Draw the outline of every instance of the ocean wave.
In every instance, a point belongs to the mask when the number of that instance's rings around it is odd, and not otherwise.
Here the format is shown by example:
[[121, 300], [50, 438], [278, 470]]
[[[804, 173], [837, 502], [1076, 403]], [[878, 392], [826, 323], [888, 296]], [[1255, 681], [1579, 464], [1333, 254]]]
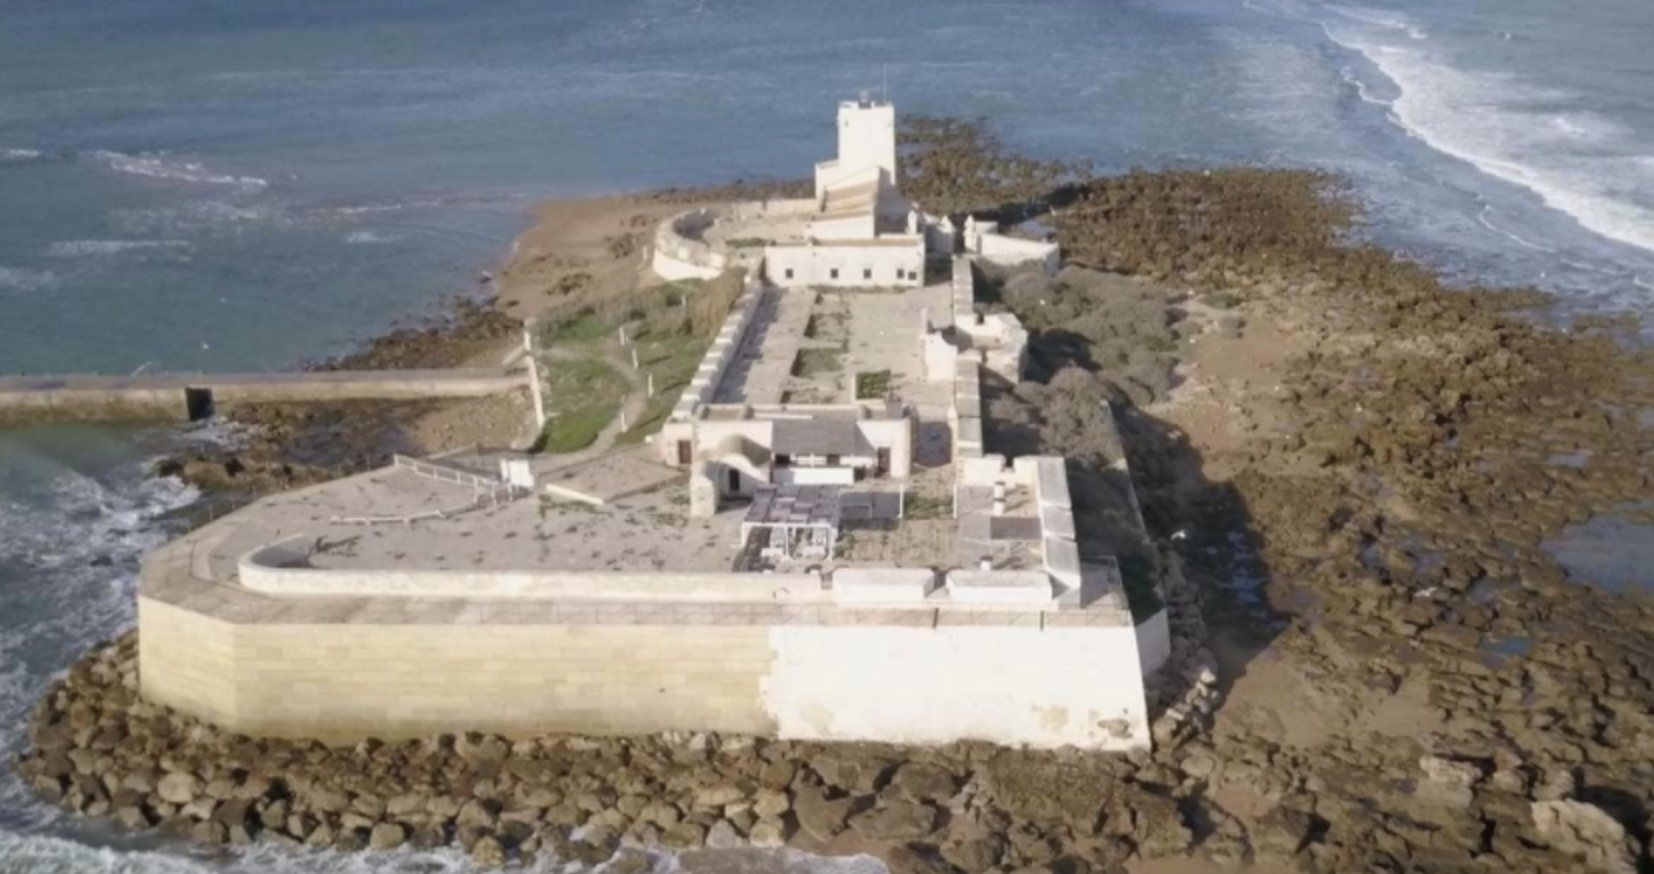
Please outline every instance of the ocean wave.
[[1351, 20], [1406, 33], [1412, 39], [1421, 41], [1428, 39], [1428, 34], [1420, 27], [1399, 13], [1362, 7], [1327, 5], [1326, 9]]
[[[6, 562], [20, 570], [25, 585], [7, 591], [7, 608], [0, 620], [0, 664], [7, 668], [0, 676], [0, 758], [8, 761], [24, 748], [27, 714], [51, 677], [45, 671], [63, 665], [93, 643], [112, 637], [134, 621], [138, 561], [144, 553], [164, 543], [171, 533], [162, 517], [199, 499], [198, 490], [178, 480], [147, 478], [145, 465], [131, 465], [102, 481], [73, 472], [63, 471], [42, 490], [26, 498], [20, 493], [0, 499], [0, 543], [6, 544]], [[59, 813], [36, 800], [10, 768], [0, 775], [0, 806], [6, 824], [38, 829], [57, 819]], [[10, 855], [0, 848], [0, 866]], [[25, 448], [10, 454], [21, 459]]]
[[1353, 86], [1362, 101], [1372, 104], [1389, 107], [1393, 101], [1372, 97], [1366, 82], [1362, 80], [1352, 66], [1345, 66], [1340, 69], [1340, 76], [1345, 83]]
[[252, 176], [240, 176], [218, 173], [208, 170], [202, 163], [167, 159], [159, 155], [135, 155], [114, 151], [100, 150], [88, 153], [90, 157], [101, 161], [117, 172], [169, 181], [233, 187], [250, 192], [261, 191], [269, 186], [267, 180]]
[[356, 231], [345, 236], [344, 241], [351, 245], [369, 245], [390, 243], [397, 241], [396, 237], [379, 234], [372, 231]]
[[189, 250], [192, 244], [185, 240], [133, 240], [112, 239], [108, 240], [71, 240], [54, 242], [46, 251], [49, 256], [57, 258], [73, 258], [107, 256], [136, 251], [159, 250]]
[[56, 275], [50, 271], [32, 270], [0, 266], [0, 291], [35, 292], [54, 285], [57, 279]]
[[1469, 163], [1486, 174], [1533, 191], [1547, 206], [1565, 213], [1591, 232], [1622, 243], [1654, 252], [1654, 185], [1642, 169], [1650, 156], [1627, 151], [1639, 147], [1614, 120], [1589, 112], [1536, 110], [1536, 105], [1565, 103], [1576, 96], [1530, 83], [1513, 73], [1467, 72], [1439, 60], [1421, 48], [1386, 37], [1394, 25], [1325, 20], [1320, 25], [1331, 40], [1365, 56], [1399, 91], [1389, 110], [1392, 121], [1435, 150]]
[[21, 163], [37, 160], [43, 157], [43, 153], [39, 150], [20, 148], [5, 148], [0, 150], [0, 164]]

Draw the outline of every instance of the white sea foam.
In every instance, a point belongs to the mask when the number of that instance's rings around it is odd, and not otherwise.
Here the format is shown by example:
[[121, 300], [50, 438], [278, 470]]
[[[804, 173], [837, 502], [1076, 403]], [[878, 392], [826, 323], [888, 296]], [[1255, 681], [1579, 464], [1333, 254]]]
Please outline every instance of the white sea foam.
[[5, 148], [0, 150], [0, 164], [9, 163], [20, 163], [37, 160], [43, 157], [43, 153], [37, 150], [21, 148]]
[[269, 183], [262, 178], [251, 176], [239, 176], [214, 172], [208, 169], [202, 163], [171, 159], [158, 155], [135, 155], [114, 151], [100, 150], [89, 152], [90, 156], [103, 162], [112, 169], [118, 172], [170, 181], [233, 187], [250, 192], [262, 191]]
[[347, 244], [354, 245], [370, 245], [394, 242], [397, 238], [393, 236], [384, 235], [371, 231], [357, 231], [346, 235], [344, 239]]
[[1547, 205], [1569, 215], [1587, 229], [1619, 242], [1654, 251], [1654, 181], [1645, 170], [1650, 155], [1629, 152], [1647, 150], [1630, 139], [1623, 127], [1608, 117], [1581, 111], [1558, 112], [1534, 109], [1535, 105], [1566, 102], [1574, 95], [1534, 85], [1513, 74], [1463, 71], [1441, 61], [1421, 47], [1393, 41], [1385, 35], [1395, 26], [1330, 20], [1321, 24], [1331, 39], [1366, 56], [1400, 91], [1391, 105], [1391, 119], [1435, 150], [1471, 163], [1485, 173], [1535, 192]]
[[1490, 217], [1494, 207], [1490, 205], [1484, 205], [1477, 217], [1479, 223], [1488, 229], [1511, 240], [1524, 247], [1532, 250], [1547, 253], [1556, 253], [1556, 249], [1548, 247], [1532, 242], [1517, 234], [1495, 224]]
[[1415, 40], [1426, 40], [1429, 36], [1422, 28], [1412, 22], [1405, 16], [1399, 13], [1368, 8], [1334, 5], [1327, 5], [1328, 10], [1355, 21], [1402, 32]]
[[1347, 65], [1340, 70], [1341, 77], [1345, 83], [1354, 86], [1360, 99], [1368, 103], [1384, 106], [1390, 106], [1392, 101], [1381, 99], [1371, 96], [1368, 86], [1358, 75], [1353, 67]]
[[50, 271], [33, 270], [0, 266], [0, 292], [35, 292], [52, 286], [57, 280], [56, 275]]
[[49, 256], [59, 258], [70, 258], [93, 257], [116, 255], [129, 252], [156, 250], [187, 250], [192, 247], [188, 240], [133, 240], [113, 239], [111, 240], [71, 240], [55, 242], [46, 250]]
[[[94, 642], [111, 637], [134, 621], [137, 562], [143, 553], [164, 543], [169, 534], [159, 517], [198, 499], [200, 492], [176, 479], [147, 479], [141, 466], [133, 465], [104, 482], [69, 471], [59, 475], [40, 499], [24, 504], [21, 498], [0, 497], [0, 537], [8, 563], [24, 568], [25, 578], [42, 580], [42, 585], [8, 592], [6, 620], [0, 631], [0, 757], [9, 760], [23, 747], [26, 714], [49, 678], [29, 671], [28, 652], [76, 653]], [[0, 807], [8, 824], [36, 829], [57, 818], [56, 812], [37, 801], [9, 769], [0, 776]], [[0, 847], [0, 867], [10, 855]]]

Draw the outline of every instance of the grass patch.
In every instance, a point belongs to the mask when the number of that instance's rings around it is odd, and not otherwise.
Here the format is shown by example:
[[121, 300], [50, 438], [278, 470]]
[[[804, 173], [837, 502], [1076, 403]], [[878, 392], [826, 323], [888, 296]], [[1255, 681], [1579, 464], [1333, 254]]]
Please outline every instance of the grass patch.
[[617, 414], [629, 387], [624, 377], [605, 361], [594, 358], [578, 360], [551, 362], [544, 373], [548, 421], [535, 446], [536, 451], [555, 453], [572, 452], [587, 448]]
[[732, 248], [761, 248], [770, 245], [773, 241], [768, 239], [752, 237], [745, 237], [741, 238], [734, 238], [726, 241], [726, 245]]
[[609, 321], [594, 311], [586, 311], [567, 321], [554, 325], [548, 333], [548, 341], [558, 344], [588, 343], [602, 340], [608, 337], [616, 336], [615, 327]]
[[830, 348], [813, 348], [800, 351], [796, 356], [792, 372], [796, 377], [809, 378], [819, 374], [839, 372], [843, 370], [843, 350]]
[[855, 392], [855, 400], [882, 400], [887, 398], [891, 389], [892, 375], [890, 370], [881, 370], [858, 373], [856, 377]]
[[914, 520], [935, 520], [948, 518], [951, 514], [951, 506], [949, 501], [938, 497], [908, 493], [904, 498], [903, 514], [905, 519]]
[[638, 339], [639, 354], [646, 374], [654, 375], [655, 395], [648, 399], [640, 419], [616, 437], [616, 445], [636, 445], [658, 430], [671, 413], [684, 389], [689, 385], [709, 345], [704, 339], [683, 335], [660, 337], [646, 335]]
[[1217, 309], [1231, 309], [1239, 305], [1241, 300], [1238, 296], [1227, 292], [1212, 292], [1202, 296], [1201, 300], [1207, 305]]

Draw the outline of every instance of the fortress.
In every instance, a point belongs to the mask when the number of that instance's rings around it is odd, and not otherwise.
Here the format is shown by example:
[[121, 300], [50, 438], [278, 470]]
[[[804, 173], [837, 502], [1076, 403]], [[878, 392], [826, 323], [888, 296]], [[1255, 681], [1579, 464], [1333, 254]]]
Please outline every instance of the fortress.
[[[933, 216], [901, 196], [893, 107], [864, 98], [838, 107], [838, 159], [816, 164], [813, 197], [684, 212], [659, 226], [649, 264], [662, 279], [710, 278], [740, 270], [746, 285], [662, 429], [644, 446], [578, 458], [475, 451], [417, 460], [264, 499], [156, 551], [145, 560], [139, 601], [140, 679], [144, 696], [240, 733], [344, 741], [473, 729], [510, 735], [708, 730], [795, 738], [930, 743], [977, 739], [1015, 745], [1131, 751], [1150, 745], [1143, 678], [1166, 662], [1170, 646], [1164, 610], [1134, 621], [1117, 561], [1082, 550], [1064, 458], [996, 455], [984, 441], [984, 380], [1020, 380], [1029, 336], [1012, 314], [984, 314], [976, 297], [976, 262], [1056, 269], [1056, 245], [1003, 233], [992, 223]], [[1115, 463], [1125, 484], [1124, 524], [1142, 529], [1122, 451]], [[800, 362], [828, 357], [843, 381], [809, 380]], [[1115, 433], [1105, 406], [1096, 428]]]

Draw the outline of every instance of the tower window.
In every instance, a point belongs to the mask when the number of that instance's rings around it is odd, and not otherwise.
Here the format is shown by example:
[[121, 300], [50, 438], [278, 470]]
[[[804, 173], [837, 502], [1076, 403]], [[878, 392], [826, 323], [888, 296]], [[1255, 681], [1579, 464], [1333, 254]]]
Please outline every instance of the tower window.
[[836, 268], [832, 268], [830, 271], [830, 278], [836, 281], [839, 277], [839, 270]]
[[784, 274], [786, 279], [794, 279], [794, 270], [791, 268], [785, 268]]
[[873, 277], [873, 272], [871, 268], [864, 268], [863, 272], [863, 276], [864, 280], [871, 280]]

